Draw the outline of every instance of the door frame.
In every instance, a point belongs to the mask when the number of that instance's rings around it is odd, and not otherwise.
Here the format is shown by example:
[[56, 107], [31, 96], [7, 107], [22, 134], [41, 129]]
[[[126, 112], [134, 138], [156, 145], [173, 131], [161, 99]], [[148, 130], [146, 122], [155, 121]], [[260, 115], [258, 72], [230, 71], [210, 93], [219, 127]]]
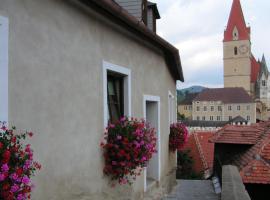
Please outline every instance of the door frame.
[[[158, 106], [158, 126], [156, 131], [157, 135], [157, 145], [158, 163], [158, 180], [156, 181], [160, 181], [161, 165], [161, 158], [160, 149], [161, 151], [160, 144], [160, 98], [159, 96], [145, 95], [143, 97], [143, 116], [146, 121], [146, 103], [149, 102], [156, 102]], [[144, 192], [148, 191], [147, 190], [147, 167], [145, 167], [144, 170]]]

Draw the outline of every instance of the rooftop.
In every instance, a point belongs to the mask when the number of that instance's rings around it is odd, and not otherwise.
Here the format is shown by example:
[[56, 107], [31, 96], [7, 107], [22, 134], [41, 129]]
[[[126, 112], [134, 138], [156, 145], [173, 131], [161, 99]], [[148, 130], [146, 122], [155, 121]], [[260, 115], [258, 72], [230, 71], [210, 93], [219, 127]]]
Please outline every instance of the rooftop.
[[190, 154], [192, 157], [194, 162], [193, 166], [193, 170], [198, 173], [205, 172], [205, 175], [207, 179], [211, 174], [213, 168], [214, 152], [214, 144], [209, 142], [209, 138], [213, 137], [214, 132], [200, 132], [198, 133], [193, 133], [188, 137], [188, 141], [186, 145], [184, 146], [184, 150], [190, 150]]
[[211, 140], [212, 142], [217, 143], [237, 144], [245, 144], [249, 145], [256, 144], [256, 143], [261, 135], [263, 130], [264, 129], [256, 124], [255, 124], [250, 126], [236, 125], [227, 125], [218, 131], [217, 132]]
[[211, 89], [206, 89], [201, 92], [194, 100], [195, 101], [220, 101], [226, 104], [235, 103], [251, 103], [253, 102], [251, 97], [248, 94], [243, 88], [213, 88]]
[[233, 126], [229, 125], [218, 131], [216, 135], [210, 140], [216, 143], [231, 144], [240, 144], [238, 145], [248, 144], [252, 146], [243, 153], [235, 155], [232, 159], [232, 164], [238, 167], [241, 176], [244, 183], [261, 184], [270, 184], [270, 121], [256, 124], [249, 126]]

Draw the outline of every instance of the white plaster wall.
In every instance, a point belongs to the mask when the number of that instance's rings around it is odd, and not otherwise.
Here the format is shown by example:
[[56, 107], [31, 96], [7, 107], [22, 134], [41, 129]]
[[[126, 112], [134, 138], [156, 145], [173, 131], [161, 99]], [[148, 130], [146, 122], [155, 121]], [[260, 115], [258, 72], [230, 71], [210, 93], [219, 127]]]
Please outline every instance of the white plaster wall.
[[132, 115], [139, 118], [143, 118], [143, 94], [160, 96], [161, 106], [161, 185], [168, 181], [168, 174], [175, 165], [175, 155], [169, 153], [168, 148], [169, 125], [168, 120], [168, 91], [176, 91], [176, 85], [165, 63], [162, 53], [134, 37], [121, 28], [114, 25], [93, 12], [88, 12], [67, 1], [43, 0], [1, 0], [0, 7], [1, 15], [8, 17], [10, 22], [9, 59], [9, 117], [11, 124], [15, 124], [19, 129], [29, 129], [36, 133], [32, 142], [36, 158], [44, 166], [35, 178], [36, 188], [33, 194], [33, 199], [45, 200], [94, 199], [141, 199], [143, 192], [143, 176], [139, 177], [133, 186], [111, 188], [102, 173], [103, 163], [102, 154], [99, 144], [103, 134], [103, 105], [102, 64], [103, 60], [131, 69]]
[[7, 121], [8, 119], [8, 32], [9, 34], [8, 26], [9, 28], [8, 22], [8, 18], [1, 16], [1, 12], [0, 15], [0, 92], [1, 96], [0, 109], [0, 121]]

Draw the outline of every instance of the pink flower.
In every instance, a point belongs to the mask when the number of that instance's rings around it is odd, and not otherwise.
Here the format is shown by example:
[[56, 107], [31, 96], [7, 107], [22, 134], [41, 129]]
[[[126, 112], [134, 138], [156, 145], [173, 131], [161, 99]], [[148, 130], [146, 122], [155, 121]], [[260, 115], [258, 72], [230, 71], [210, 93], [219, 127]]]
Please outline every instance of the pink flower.
[[19, 186], [15, 184], [11, 187], [11, 192], [13, 192], [13, 193], [19, 190]]
[[0, 182], [4, 180], [5, 179], [5, 175], [0, 173]]
[[8, 164], [3, 164], [1, 168], [2, 172], [8, 172], [9, 171], [9, 167]]
[[14, 173], [10, 175], [10, 178], [16, 181], [18, 180], [18, 175], [15, 173]]
[[25, 185], [29, 184], [30, 180], [27, 176], [23, 176], [22, 181], [22, 183], [27, 184]]
[[11, 190], [9, 191], [13, 192], [16, 192], [20, 189], [18, 185], [14, 184], [15, 185], [11, 186]]

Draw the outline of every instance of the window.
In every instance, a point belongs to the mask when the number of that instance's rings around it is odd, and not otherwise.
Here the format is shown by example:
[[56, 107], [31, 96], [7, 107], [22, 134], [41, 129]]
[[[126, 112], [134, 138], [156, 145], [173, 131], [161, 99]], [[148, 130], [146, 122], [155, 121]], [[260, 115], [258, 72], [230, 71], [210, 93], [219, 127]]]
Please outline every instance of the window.
[[204, 111], [207, 111], [207, 106], [204, 106]]
[[197, 111], [200, 111], [200, 107], [198, 105], [196, 108]]
[[232, 120], [232, 116], [229, 116], [229, 120]]
[[108, 122], [112, 122], [119, 119], [122, 116], [131, 116], [131, 70], [126, 68], [115, 65], [104, 61], [103, 64], [103, 95], [104, 101], [103, 99], [104, 105], [104, 127], [108, 126]]
[[214, 106], [211, 106], [211, 111], [214, 111]]
[[184, 106], [184, 110], [187, 110], [187, 106]]
[[189, 109], [190, 110], [192, 110], [192, 106], [190, 104]]
[[266, 84], [265, 80], [262, 80], [262, 86], [266, 86]]
[[202, 120], [205, 121], [205, 116], [204, 117], [203, 115]]
[[247, 121], [250, 121], [250, 116], [247, 116]]
[[237, 108], [237, 110], [240, 110], [240, 105], [238, 105]]
[[221, 116], [217, 116], [217, 121], [221, 121]]
[[120, 119], [120, 117], [124, 116], [124, 108], [123, 85], [123, 77], [119, 76], [120, 75], [115, 75], [108, 73], [107, 80], [107, 96], [108, 102], [107, 100], [108, 106], [109, 116], [109, 120], [111, 123], [115, 122]]
[[248, 110], [250, 110], [250, 106], [248, 104], [247, 109]]
[[236, 47], [234, 47], [234, 55], [238, 55], [238, 48]]
[[197, 118], [198, 122], [200, 119], [200, 117], [198, 115]]
[[228, 110], [231, 111], [232, 110], [232, 106], [228, 106]]
[[220, 106], [218, 106], [218, 111], [222, 111], [222, 107]]
[[210, 116], [210, 121], [213, 121], [214, 117], [213, 119], [213, 116]]
[[0, 94], [1, 98], [0, 109], [0, 121], [8, 121], [8, 31], [9, 27], [8, 22], [8, 18], [2, 17], [0, 15]]

